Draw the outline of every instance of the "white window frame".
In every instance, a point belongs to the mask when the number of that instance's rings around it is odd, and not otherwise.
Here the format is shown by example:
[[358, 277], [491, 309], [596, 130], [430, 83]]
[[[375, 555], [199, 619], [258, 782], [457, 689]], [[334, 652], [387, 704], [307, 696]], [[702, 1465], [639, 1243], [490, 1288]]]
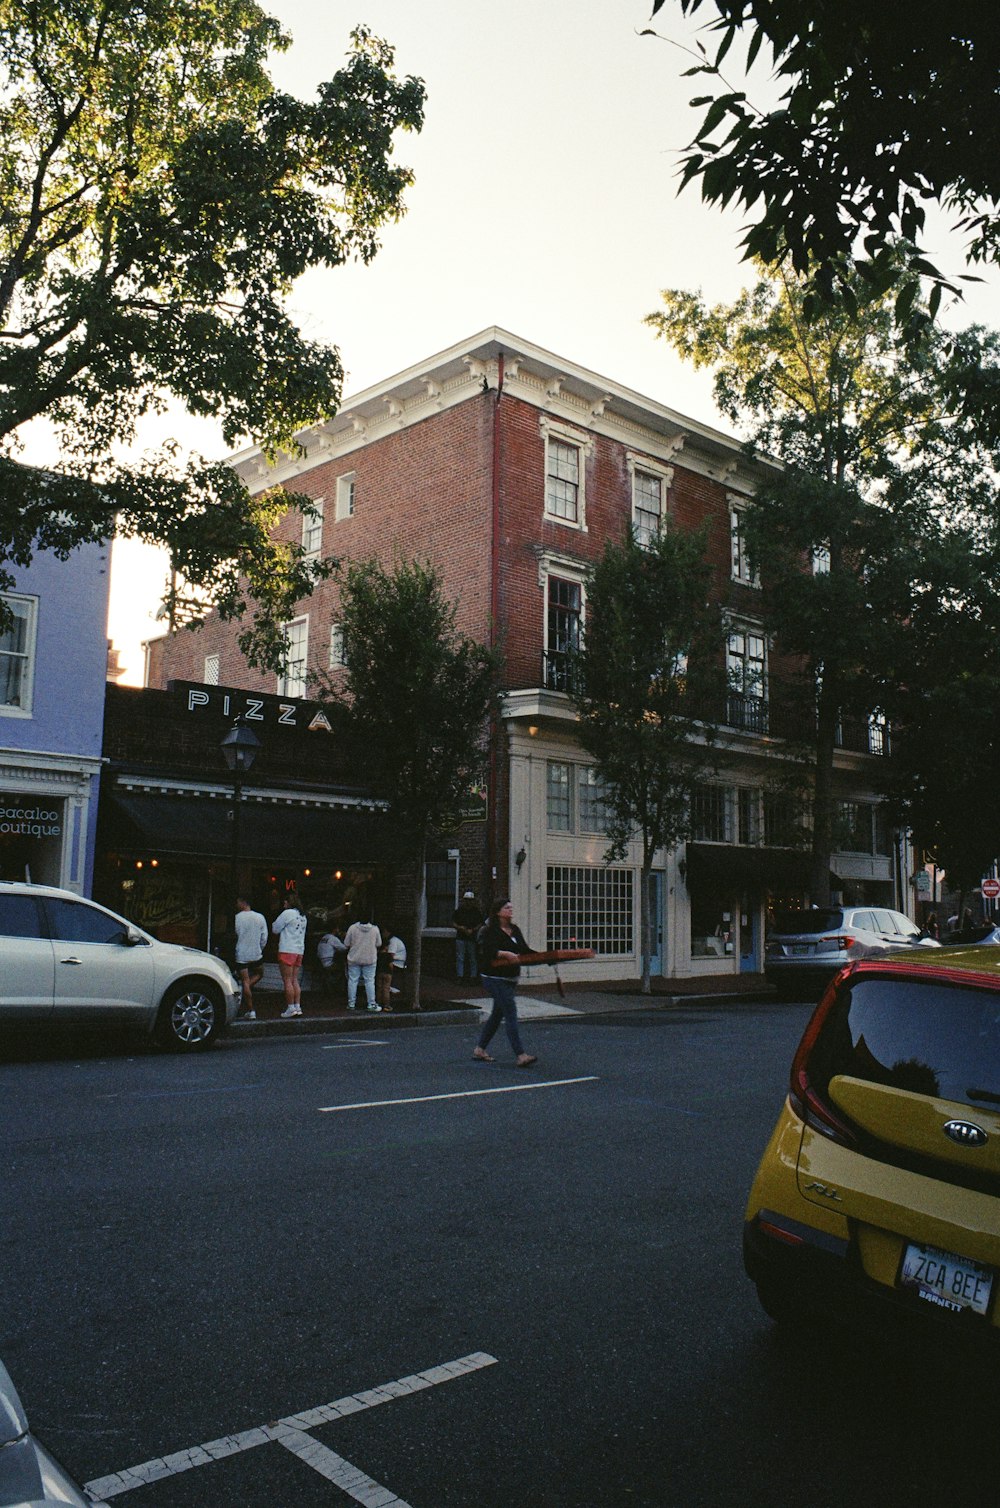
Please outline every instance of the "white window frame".
[[648, 458], [628, 451], [626, 458], [631, 481], [631, 523], [636, 540], [643, 548], [652, 543], [652, 537], [643, 537], [646, 528], [641, 529], [637, 519], [640, 512], [649, 513], [646, 509], [640, 510], [638, 506], [639, 476], [659, 481], [659, 521], [657, 533], [661, 530], [667, 516], [668, 494], [673, 481], [673, 468], [663, 466]]
[[[20, 615], [26, 624], [25, 647], [21, 652], [12, 648], [0, 648], [0, 663], [6, 664], [9, 659], [17, 659], [22, 663], [18, 686], [18, 702], [0, 702], [0, 716], [28, 718], [32, 717], [37, 639], [38, 597], [15, 593], [3, 593], [0, 597], [8, 606], [25, 609]], [[6, 681], [5, 675], [0, 684]]]
[[730, 526], [731, 579], [753, 588], [761, 588], [759, 573], [751, 567], [747, 551], [742, 522], [744, 507], [743, 501], [731, 496], [727, 499], [729, 503]]
[[302, 513], [302, 546], [307, 558], [315, 558], [321, 553], [323, 541], [324, 499], [312, 499], [313, 514]]
[[549, 641], [549, 606], [548, 589], [550, 575], [568, 581], [580, 586], [580, 643], [585, 638], [586, 594], [585, 588], [586, 568], [580, 561], [561, 556], [553, 552], [544, 551], [539, 553], [538, 583], [542, 593], [543, 637], [543, 685], [546, 676], [550, 650]]
[[203, 684], [217, 686], [220, 681], [220, 656], [217, 652], [204, 656], [203, 675]]
[[829, 574], [831, 569], [831, 551], [828, 544], [821, 544], [812, 548], [810, 556], [811, 570], [814, 576]]
[[344, 634], [343, 624], [333, 621], [330, 625], [330, 640], [329, 645], [328, 668], [333, 669], [343, 668], [346, 664]]
[[354, 516], [356, 496], [356, 472], [352, 471], [339, 476], [336, 481], [335, 521], [341, 521]]
[[290, 660], [285, 671], [278, 676], [277, 691], [278, 696], [300, 699], [306, 697], [307, 692], [309, 620], [307, 615], [302, 615], [283, 625], [282, 634], [287, 646], [293, 630], [301, 630], [301, 654], [294, 661]]
[[[586, 511], [586, 476], [587, 462], [593, 452], [594, 446], [593, 438], [567, 425], [562, 425], [543, 414], [540, 420], [540, 426], [544, 441], [544, 457], [543, 480], [544, 486], [543, 515], [546, 520], [570, 529], [587, 532]], [[571, 447], [578, 452], [578, 473], [576, 501], [576, 517], [571, 519], [551, 510], [549, 504], [550, 446], [553, 444]]]
[[[728, 725], [738, 727], [746, 731], [766, 732], [769, 716], [769, 649], [767, 637], [761, 625], [749, 622], [730, 622], [726, 642], [727, 697], [737, 697], [744, 701], [755, 699], [760, 701], [763, 729], [748, 729], [744, 720], [736, 722], [729, 721]], [[746, 669], [751, 664], [760, 666], [758, 690], [753, 689], [754, 683], [748, 683]], [[760, 655], [749, 655], [749, 640], [759, 641], [761, 649]], [[742, 651], [735, 654], [733, 641], [740, 637], [744, 642]], [[738, 666], [742, 667], [739, 677], [739, 685], [733, 685], [732, 672]]]

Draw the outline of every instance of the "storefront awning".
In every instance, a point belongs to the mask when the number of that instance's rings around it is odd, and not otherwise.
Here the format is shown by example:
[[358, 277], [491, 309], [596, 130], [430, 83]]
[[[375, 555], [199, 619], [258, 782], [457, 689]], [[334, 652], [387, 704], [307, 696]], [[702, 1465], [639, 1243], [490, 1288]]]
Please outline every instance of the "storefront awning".
[[688, 887], [710, 885], [725, 892], [747, 891], [761, 894], [767, 890], [808, 889], [811, 858], [810, 852], [791, 849], [689, 842], [686, 850], [687, 872], [686, 882]]
[[[241, 805], [239, 849], [243, 859], [281, 863], [337, 865], [372, 862], [392, 858], [391, 831], [380, 812], [342, 807], [260, 802], [244, 799]], [[158, 856], [227, 859], [233, 849], [232, 802], [219, 798], [113, 790], [102, 793], [104, 847], [131, 853], [140, 851]]]

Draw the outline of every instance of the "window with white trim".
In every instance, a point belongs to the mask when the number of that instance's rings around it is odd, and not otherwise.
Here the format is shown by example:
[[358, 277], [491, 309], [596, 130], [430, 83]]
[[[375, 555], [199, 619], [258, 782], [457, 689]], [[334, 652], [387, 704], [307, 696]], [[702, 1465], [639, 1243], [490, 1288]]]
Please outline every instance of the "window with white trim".
[[831, 569], [831, 552], [828, 544], [821, 544], [814, 547], [811, 552], [811, 567], [813, 575], [822, 575], [829, 574]]
[[766, 733], [768, 728], [766, 641], [761, 631], [741, 626], [731, 631], [727, 641], [726, 664], [728, 689], [727, 702], [727, 722], [729, 726], [751, 732]]
[[579, 523], [581, 509], [582, 457], [581, 448], [562, 439], [551, 437], [547, 449], [546, 498], [546, 512], [551, 516], [573, 524]]
[[282, 635], [287, 651], [286, 667], [283, 674], [279, 674], [277, 691], [280, 696], [302, 698], [306, 696], [307, 684], [308, 615], [293, 620], [283, 627]]
[[203, 674], [203, 680], [205, 685], [218, 685], [220, 676], [220, 657], [218, 653], [205, 656]]
[[593, 766], [579, 766], [578, 771], [578, 792], [579, 828], [582, 833], [602, 834], [606, 832], [608, 819], [606, 787]]
[[32, 708], [38, 601], [37, 597], [3, 594], [2, 600], [13, 615], [13, 622], [0, 632], [0, 714], [13, 715], [30, 715]]
[[329, 669], [341, 668], [346, 665], [345, 648], [345, 641], [343, 625], [339, 623], [330, 623], [330, 635], [328, 665]]
[[302, 514], [302, 547], [307, 556], [315, 556], [319, 554], [322, 548], [323, 518], [324, 505], [322, 500], [312, 500], [312, 512]]
[[691, 833], [693, 841], [724, 843], [729, 842], [728, 807], [728, 791], [722, 786], [706, 786], [693, 792], [691, 799]]
[[662, 527], [664, 512], [664, 477], [637, 467], [633, 472], [632, 503], [632, 518], [634, 535], [637, 543], [642, 546], [648, 546], [654, 543]]
[[744, 527], [743, 510], [735, 507], [730, 507], [731, 571], [732, 579], [753, 587], [760, 587], [759, 573], [752, 567], [749, 557]]
[[572, 767], [567, 761], [548, 761], [546, 772], [546, 797], [547, 827], [549, 831], [569, 832], [573, 830], [572, 809], [572, 787], [571, 783]]
[[571, 655], [580, 648], [583, 607], [583, 588], [581, 582], [550, 573], [547, 577], [546, 604], [545, 666], [545, 684], [548, 689], [567, 692], [570, 688]]
[[337, 521], [343, 520], [353, 516], [355, 511], [355, 495], [356, 473], [351, 472], [338, 477], [336, 483], [336, 493], [335, 516]]
[[600, 955], [622, 956], [634, 953], [633, 918], [633, 872], [629, 867], [595, 866], [548, 866], [546, 894], [547, 913], [546, 948], [591, 947]]
[[889, 751], [889, 727], [886, 715], [883, 711], [877, 710], [869, 715], [868, 722], [868, 752], [874, 755], [887, 755]]
[[549, 760], [546, 767], [546, 801], [547, 827], [548, 831], [587, 834], [604, 834], [607, 828], [606, 788], [593, 766]]

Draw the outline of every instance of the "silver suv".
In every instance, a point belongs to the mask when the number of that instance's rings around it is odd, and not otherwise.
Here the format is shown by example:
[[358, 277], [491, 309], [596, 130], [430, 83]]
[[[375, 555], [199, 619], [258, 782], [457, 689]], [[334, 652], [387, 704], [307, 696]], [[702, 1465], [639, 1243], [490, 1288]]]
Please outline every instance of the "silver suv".
[[162, 1045], [189, 1052], [205, 1048], [234, 1017], [238, 1006], [238, 986], [225, 962], [206, 952], [158, 941], [127, 920], [69, 891], [17, 882], [0, 882], [0, 1020], [9, 1022], [102, 1023], [137, 1026], [155, 1035]]
[[894, 910], [869, 906], [813, 908], [778, 912], [765, 947], [765, 975], [784, 994], [800, 990], [807, 993], [820, 989], [843, 967], [860, 958], [878, 956], [913, 948], [938, 948], [940, 944], [923, 932], [906, 916]]

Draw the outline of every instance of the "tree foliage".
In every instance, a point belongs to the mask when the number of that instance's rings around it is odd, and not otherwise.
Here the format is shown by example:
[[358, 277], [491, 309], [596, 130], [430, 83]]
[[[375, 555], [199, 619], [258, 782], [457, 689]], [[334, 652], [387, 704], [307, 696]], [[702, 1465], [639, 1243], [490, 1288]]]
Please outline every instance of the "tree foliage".
[[689, 833], [692, 796], [714, 768], [712, 729], [702, 718], [711, 691], [719, 689], [723, 634], [719, 610], [709, 604], [710, 576], [704, 533], [683, 532], [667, 522], [653, 541], [640, 546], [631, 530], [620, 545], [611, 540], [587, 577], [587, 624], [585, 641], [573, 657], [572, 685], [579, 716], [579, 741], [591, 756], [605, 791], [607, 862], [623, 857], [632, 838], [638, 834], [642, 844], [641, 947], [643, 992], [650, 992], [650, 947], [649, 881], [656, 850], [673, 848]]
[[[382, 226], [399, 215], [411, 173], [391, 160], [396, 132], [421, 126], [424, 91], [420, 80], [395, 78], [391, 48], [359, 29], [346, 63], [308, 103], [277, 91], [267, 72], [268, 55], [289, 45], [276, 22], [251, 0], [84, 0], [70, 5], [13, 0], [0, 8], [0, 560], [23, 566], [37, 547], [60, 551], [121, 530], [168, 546], [186, 574], [192, 607], [208, 590], [228, 616], [242, 610], [247, 590], [269, 579], [280, 612], [309, 589], [316, 574], [294, 549], [277, 556], [266, 540], [276, 501], [255, 505], [218, 465], [164, 455], [132, 465], [120, 459], [142, 417], [177, 399], [193, 414], [217, 419], [229, 447], [249, 437], [269, 454], [295, 447], [295, 432], [336, 412], [343, 373], [337, 349], [304, 336], [284, 307], [292, 283], [307, 269], [375, 255]], [[22, 427], [40, 417], [54, 427], [61, 452], [57, 471], [36, 471], [17, 459]], [[245, 648], [262, 648], [275, 604], [264, 600]]]
[[[877, 291], [897, 290], [901, 315], [910, 315], [921, 275], [935, 279], [930, 312], [934, 312], [944, 279], [916, 247], [925, 229], [927, 203], [941, 204], [967, 241], [967, 255], [974, 264], [1000, 261], [1000, 159], [997, 154], [995, 109], [1000, 76], [1000, 36], [993, 7], [983, 3], [948, 8], [929, 0], [877, 7], [860, 0], [711, 0], [674, 0], [686, 17], [704, 13], [711, 44], [698, 44], [702, 60], [688, 72], [710, 78], [714, 92], [691, 100], [705, 114], [682, 164], [682, 182], [698, 182], [706, 202], [743, 207], [753, 219], [744, 241], [747, 255], [773, 264], [788, 258], [798, 274], [815, 274], [821, 287], [851, 296], [849, 257], [865, 256], [861, 271]], [[773, 108], [756, 108], [745, 88], [728, 83], [725, 70], [736, 66], [737, 43], [744, 44], [748, 75], [761, 52], [782, 92]], [[912, 243], [904, 264], [893, 255], [894, 241]], [[667, 0], [653, 0], [652, 15], [661, 12]]]
[[344, 647], [344, 670], [320, 677], [323, 696], [345, 712], [364, 756], [366, 779], [373, 792], [387, 803], [387, 817], [400, 853], [414, 862], [416, 879], [411, 920], [412, 954], [409, 973], [415, 1004], [419, 1004], [421, 918], [424, 866], [429, 839], [458, 825], [462, 808], [483, 777], [489, 719], [499, 708], [499, 654], [456, 630], [456, 606], [445, 598], [436, 569], [418, 561], [402, 561], [389, 571], [375, 560], [348, 563], [342, 570], [340, 618]]
[[[744, 511], [744, 526], [751, 556], [760, 566], [762, 617], [787, 660], [782, 693], [797, 703], [802, 725], [809, 729], [813, 816], [811, 900], [827, 902], [836, 793], [835, 760], [843, 718], [893, 708], [913, 653], [912, 624], [963, 598], [969, 552], [996, 509], [996, 474], [991, 453], [976, 432], [975, 404], [964, 417], [951, 410], [947, 390], [953, 374], [951, 346], [929, 327], [906, 349], [896, 339], [892, 301], [856, 279], [852, 304], [836, 303], [807, 319], [810, 278], [782, 269], [731, 305], [708, 309], [697, 295], [667, 291], [664, 311], [650, 316], [649, 323], [689, 359], [716, 371], [716, 398], [726, 415], [778, 463]], [[998, 364], [996, 339], [970, 330], [962, 335], [966, 361], [995, 376]]]

